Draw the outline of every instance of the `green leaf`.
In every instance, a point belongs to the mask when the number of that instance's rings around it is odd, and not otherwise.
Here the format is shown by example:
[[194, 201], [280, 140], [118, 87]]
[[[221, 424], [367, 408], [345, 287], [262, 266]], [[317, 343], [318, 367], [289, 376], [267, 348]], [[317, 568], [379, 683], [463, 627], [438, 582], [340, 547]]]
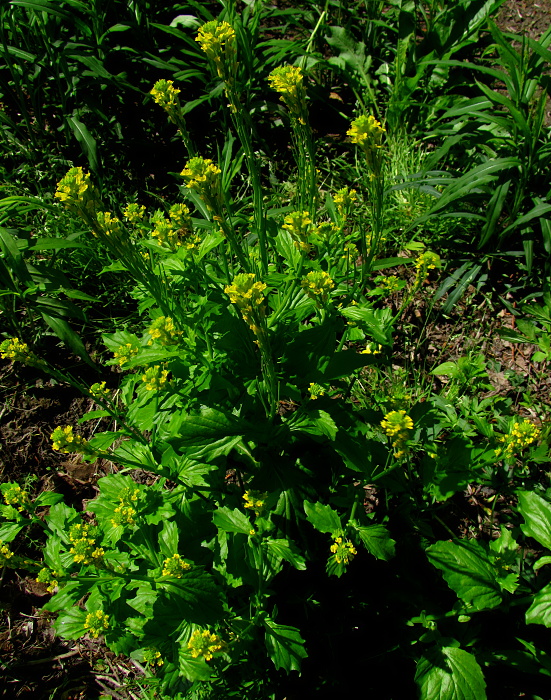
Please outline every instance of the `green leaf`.
[[199, 680], [202, 681], [206, 680], [211, 676], [212, 671], [204, 657], [200, 657], [196, 658], [192, 657], [187, 648], [187, 643], [185, 644], [181, 644], [178, 655], [179, 667], [181, 675], [191, 681]]
[[546, 565], [551, 564], [551, 556], [544, 556], [542, 557], [536, 561], [533, 567], [534, 571], [536, 571]]
[[292, 670], [300, 670], [301, 659], [306, 658], [308, 655], [304, 647], [304, 641], [301, 637], [299, 632], [296, 628], [275, 623], [271, 618], [265, 618], [264, 623], [266, 631], [265, 641], [268, 653], [276, 669], [283, 669], [288, 673]]
[[521, 491], [517, 492], [518, 500], [518, 509], [526, 523], [520, 526], [525, 535], [532, 537], [545, 547], [551, 550], [551, 505], [545, 500], [534, 492]]
[[27, 524], [31, 522], [27, 520], [22, 523], [7, 522], [0, 524], [0, 540], [6, 543], [12, 542], [13, 540], [25, 526]]
[[[90, 168], [94, 172], [98, 171], [99, 165], [97, 155], [97, 148], [96, 141], [85, 126], [85, 124], [75, 117], [66, 117], [67, 121], [73, 132], [75, 137], [80, 144], [83, 151], [88, 160]], [[76, 56], [74, 57], [84, 62], [88, 60], [97, 60], [90, 57]]]
[[185, 415], [183, 422], [181, 416], [176, 416], [176, 420], [180, 423], [176, 436], [167, 440], [176, 450], [185, 450], [193, 455], [194, 459], [209, 461], [220, 455], [227, 455], [238, 444], [249, 427], [247, 423], [230, 414], [204, 407], [199, 415]]
[[236, 532], [248, 535], [253, 528], [249, 518], [237, 508], [232, 511], [231, 509], [225, 506], [217, 509], [213, 514], [213, 522], [215, 526], [227, 532]]
[[56, 633], [63, 638], [71, 640], [79, 638], [84, 635], [86, 631], [84, 627], [84, 623], [86, 618], [86, 612], [77, 608], [70, 608], [68, 611], [60, 612], [57, 619], [54, 623], [53, 628]]
[[52, 329], [59, 339], [63, 341], [74, 353], [92, 367], [97, 370], [97, 367], [88, 354], [80, 337], [71, 328], [67, 322], [63, 319], [49, 315], [43, 311], [40, 312], [43, 318]]
[[363, 526], [357, 525], [355, 521], [351, 521], [347, 524], [354, 528], [368, 551], [378, 559], [386, 561], [390, 560], [395, 554], [395, 541], [391, 538], [389, 533], [385, 526], [380, 524], [376, 524], [368, 526]]
[[498, 582], [496, 569], [487, 552], [480, 543], [473, 541], [441, 541], [429, 547], [426, 551], [427, 557], [432, 564], [443, 572], [443, 576], [448, 584], [464, 602], [470, 604], [477, 610], [482, 610], [495, 607], [501, 603], [500, 587]]
[[457, 647], [436, 646], [418, 661], [415, 681], [419, 687], [421, 700], [486, 700], [486, 686], [481, 668], [473, 655]]
[[263, 545], [267, 547], [275, 556], [285, 560], [294, 566], [297, 570], [306, 570], [306, 565], [304, 557], [298, 552], [296, 545], [292, 542], [286, 539], [277, 539], [267, 538], [263, 540]]
[[352, 306], [341, 310], [342, 315], [360, 324], [363, 330], [367, 333], [378, 343], [384, 345], [392, 345], [392, 335], [393, 317], [390, 309], [376, 309], [357, 306]]
[[308, 521], [319, 531], [323, 533], [331, 533], [342, 532], [342, 528], [340, 518], [337, 512], [328, 505], [323, 504], [320, 502], [312, 503], [304, 500], [304, 508]]
[[531, 606], [526, 612], [526, 623], [529, 624], [533, 623], [537, 624], [541, 624], [547, 627], [551, 627], [551, 584], [548, 584], [534, 596]]
[[35, 499], [34, 503], [35, 507], [42, 506], [51, 506], [56, 504], [63, 500], [63, 495], [59, 494], [52, 491], [44, 491]]

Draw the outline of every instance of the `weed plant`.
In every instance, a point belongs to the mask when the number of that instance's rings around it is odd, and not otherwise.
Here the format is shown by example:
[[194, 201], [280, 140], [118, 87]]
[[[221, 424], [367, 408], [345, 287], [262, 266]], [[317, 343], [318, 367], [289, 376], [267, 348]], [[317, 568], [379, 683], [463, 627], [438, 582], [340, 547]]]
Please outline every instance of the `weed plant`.
[[[308, 109], [308, 69], [321, 67], [309, 60], [333, 3], [326, 4], [296, 65], [276, 65], [278, 43], [268, 40], [263, 75], [290, 130], [296, 173], [290, 200], [268, 188], [256, 122], [259, 89], [254, 49], [259, 23], [256, 2], [239, 15], [230, 3], [218, 19], [205, 16], [186, 52], [205, 60], [199, 71], [231, 130], [202, 155], [175, 77], [159, 79], [149, 91], [189, 154], [180, 174], [179, 201], [116, 200], [83, 167], [71, 167], [58, 184], [54, 198], [84, 227], [107, 271], [131, 281], [137, 312], [132, 324], [102, 336], [121, 377], [120, 390], [70, 377], [98, 406], [80, 420], [113, 419], [112, 428], [86, 441], [75, 424], [55, 427], [52, 448], [90, 462], [107, 458], [113, 469], [98, 481], [98, 495], [79, 513], [51, 490], [37, 495], [16, 482], [1, 483], [0, 563], [36, 578], [52, 595], [43, 610], [55, 615], [54, 631], [64, 639], [101, 638], [113, 652], [131, 657], [144, 668], [144, 692], [172, 698], [219, 697], [280, 697], [301, 687], [297, 672], [303, 670], [309, 693], [353, 689], [368, 660], [370, 675], [404, 666], [403, 689], [422, 698], [484, 700], [496, 669], [534, 677], [551, 675], [549, 643], [536, 626], [549, 628], [551, 508], [547, 473], [549, 429], [542, 417], [521, 415], [511, 399], [493, 394], [484, 356], [473, 351], [432, 368], [443, 389], [434, 393], [430, 377], [399, 369], [394, 334], [443, 263], [419, 227], [480, 188], [481, 166], [451, 185], [443, 173], [400, 181], [426, 169], [427, 152], [408, 154], [409, 140], [397, 124], [418, 84], [405, 76], [401, 63], [415, 42], [401, 24], [392, 95], [384, 117], [362, 110], [347, 127], [357, 186], [322, 187]], [[39, 280], [13, 234], [2, 232], [3, 313], [13, 324], [0, 346], [3, 359], [39, 367], [62, 382], [64, 371], [42, 358], [14, 305], [23, 303], [69, 341], [40, 308], [46, 305], [72, 310], [57, 298], [60, 277]], [[458, 496], [470, 488], [486, 517], [486, 533], [459, 533], [452, 516]], [[538, 339], [542, 361], [547, 361], [548, 307], [526, 307], [538, 324], [519, 326], [523, 339]], [[439, 21], [460, 16], [436, 2], [422, 5], [428, 36], [435, 40]], [[331, 640], [318, 620], [331, 611], [339, 651], [332, 655], [323, 646]], [[24, 538], [44, 533], [43, 558], [26, 557]], [[404, 22], [414, 9], [394, 2], [391, 11]], [[448, 35], [438, 60], [451, 62]], [[374, 42], [376, 23], [370, 15], [364, 28]], [[55, 237], [49, 249], [62, 249], [72, 242]], [[437, 60], [429, 51], [422, 74]], [[393, 679], [388, 698], [401, 691]], [[472, 40], [464, 32], [456, 50]]]

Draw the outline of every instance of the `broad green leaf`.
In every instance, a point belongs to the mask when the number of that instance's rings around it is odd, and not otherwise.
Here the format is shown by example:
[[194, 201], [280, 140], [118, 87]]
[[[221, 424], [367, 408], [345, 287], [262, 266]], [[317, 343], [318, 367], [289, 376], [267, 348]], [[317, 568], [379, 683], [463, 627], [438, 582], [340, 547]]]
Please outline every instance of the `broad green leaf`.
[[304, 508], [308, 521], [319, 531], [325, 533], [334, 533], [343, 531], [338, 513], [329, 506], [320, 502], [312, 503], [304, 500]]
[[288, 540], [286, 539], [277, 539], [267, 538], [263, 540], [263, 545], [267, 547], [272, 553], [290, 563], [298, 570], [306, 570], [306, 565], [304, 557], [298, 552], [296, 545]]
[[436, 646], [418, 661], [415, 681], [419, 687], [421, 700], [486, 700], [486, 685], [481, 668], [473, 655], [457, 647]]
[[391, 538], [389, 533], [385, 526], [380, 524], [376, 524], [368, 526], [363, 526], [357, 525], [355, 521], [350, 521], [349, 526], [353, 527], [358, 534], [364, 545], [369, 552], [378, 559], [386, 561], [390, 560], [395, 554], [395, 541]]
[[56, 633], [63, 638], [71, 640], [81, 638], [86, 632], [84, 625], [87, 613], [79, 608], [74, 607], [65, 611], [61, 611], [57, 619], [54, 623], [53, 628]]
[[526, 612], [526, 623], [542, 624], [547, 627], [551, 627], [551, 584], [548, 584], [535, 595], [530, 607]]
[[276, 669], [283, 669], [288, 673], [292, 670], [300, 670], [301, 659], [306, 658], [308, 655], [304, 647], [304, 641], [301, 637], [298, 629], [289, 626], [276, 624], [271, 618], [265, 618], [264, 625], [266, 630], [265, 641], [268, 653]]
[[201, 657], [193, 658], [187, 649], [187, 644], [181, 644], [178, 657], [179, 663], [180, 674], [191, 681], [199, 680], [203, 681], [208, 679], [211, 675], [212, 671], [205, 658]]
[[35, 499], [34, 503], [35, 507], [42, 506], [51, 506], [56, 504], [63, 500], [63, 495], [59, 494], [52, 491], [44, 491]]
[[[73, 132], [76, 139], [80, 144], [82, 149], [88, 160], [90, 168], [93, 172], [97, 172], [99, 167], [97, 155], [97, 146], [96, 141], [85, 126], [85, 124], [75, 117], [66, 117], [67, 121]], [[78, 56], [74, 57], [87, 64], [87, 61], [96, 60], [90, 57]]]
[[518, 499], [518, 509], [526, 523], [520, 526], [524, 534], [535, 539], [547, 549], [551, 549], [551, 504], [535, 493], [526, 491], [517, 491]]
[[219, 455], [227, 455], [242, 438], [249, 428], [247, 423], [230, 414], [208, 408], [204, 408], [199, 415], [187, 415], [182, 422], [180, 415], [175, 418], [180, 423], [176, 436], [167, 440], [176, 450], [185, 450], [189, 453], [193, 453], [194, 459], [207, 461]]
[[464, 602], [470, 604], [477, 610], [482, 610], [495, 607], [500, 604], [502, 599], [495, 566], [485, 549], [476, 541], [459, 541], [441, 541], [427, 548], [426, 553], [429, 560], [434, 566], [442, 571], [444, 578], [448, 584]]
[[542, 557], [536, 561], [533, 567], [534, 571], [536, 571], [546, 565], [551, 564], [551, 556], [544, 556]]
[[5, 522], [0, 525], [0, 539], [3, 543], [7, 543], [12, 542], [19, 533], [27, 524], [32, 521], [26, 521], [22, 523], [9, 522]]
[[237, 508], [233, 510], [225, 506], [217, 509], [213, 514], [213, 522], [215, 526], [227, 532], [236, 532], [248, 535], [253, 528], [253, 527], [248, 517]]
[[68, 323], [64, 319], [52, 316], [44, 311], [40, 311], [43, 318], [60, 340], [61, 340], [79, 357], [96, 370], [97, 367], [88, 354], [81, 339], [76, 332], [72, 330]]

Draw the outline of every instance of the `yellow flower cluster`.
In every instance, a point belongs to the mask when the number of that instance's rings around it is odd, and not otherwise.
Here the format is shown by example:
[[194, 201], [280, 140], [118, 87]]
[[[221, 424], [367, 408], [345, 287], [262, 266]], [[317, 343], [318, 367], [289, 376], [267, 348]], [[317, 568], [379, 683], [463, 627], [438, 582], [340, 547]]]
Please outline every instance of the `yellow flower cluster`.
[[4, 340], [0, 345], [0, 356], [4, 359], [23, 362], [32, 365], [38, 364], [40, 362], [36, 355], [29, 350], [28, 344], [21, 341], [16, 337], [15, 337]]
[[4, 544], [2, 540], [0, 540], [0, 566], [5, 566], [10, 559], [13, 558], [14, 554], [10, 549], [8, 545]]
[[128, 203], [123, 212], [124, 218], [131, 223], [136, 223], [143, 220], [146, 210], [145, 205], [140, 205], [136, 203]]
[[120, 220], [109, 212], [97, 212], [96, 217], [98, 228], [107, 236], [117, 236], [122, 234], [123, 230]]
[[168, 382], [168, 370], [164, 369], [159, 365], [155, 365], [146, 369], [145, 373], [142, 376], [142, 380], [145, 384], [146, 389], [149, 391], [155, 391], [160, 389]]
[[381, 147], [382, 136], [385, 130], [377, 119], [371, 115], [362, 115], [351, 122], [351, 128], [347, 131], [347, 135], [350, 136], [352, 142], [358, 145], [364, 150], [368, 149], [379, 148]]
[[90, 175], [84, 172], [81, 167], [75, 167], [70, 169], [58, 184], [56, 191], [54, 196], [67, 205], [71, 206], [75, 205], [82, 204], [86, 201], [87, 195], [91, 194], [93, 187], [90, 180]]
[[307, 211], [298, 212], [293, 212], [284, 217], [284, 224], [282, 228], [288, 231], [293, 239], [296, 247], [306, 252], [310, 251], [310, 246], [308, 243], [308, 238], [312, 230], [313, 223]]
[[386, 414], [381, 424], [385, 432], [388, 437], [394, 438], [392, 444], [395, 450], [394, 456], [399, 457], [403, 455], [405, 451], [405, 446], [409, 435], [409, 431], [413, 430], [414, 425], [410, 416], [406, 414], [405, 410], [393, 411]]
[[110, 394], [109, 390], [106, 386], [106, 380], [101, 382], [92, 384], [90, 388], [90, 393], [94, 398], [103, 399], [108, 398]]
[[196, 40], [209, 59], [214, 62], [219, 77], [229, 82], [234, 74], [236, 66], [236, 56], [237, 52], [235, 31], [228, 22], [215, 20], [207, 23], [200, 27], [197, 34]]
[[175, 228], [172, 222], [164, 218], [159, 218], [154, 223], [154, 228], [150, 235], [156, 239], [159, 245], [169, 248], [174, 252], [181, 244], [178, 232]]
[[109, 615], [105, 614], [101, 609], [94, 612], [88, 613], [85, 619], [84, 627], [93, 638], [98, 638], [99, 635], [109, 628]]
[[221, 638], [207, 630], [200, 631], [196, 630], [192, 635], [187, 646], [193, 658], [203, 657], [208, 661], [212, 659], [214, 654], [223, 651], [226, 645], [226, 644]]
[[435, 269], [436, 267], [440, 267], [441, 263], [440, 258], [436, 253], [430, 251], [426, 251], [419, 255], [415, 262], [415, 266], [417, 270], [422, 270], [426, 271], [431, 269]]
[[380, 354], [382, 349], [382, 345], [372, 342], [367, 345], [365, 349], [361, 351], [361, 354], [374, 354], [372, 355]]
[[169, 216], [170, 218], [178, 228], [182, 228], [187, 229], [191, 228], [191, 222], [190, 211], [186, 204], [180, 203], [171, 206], [169, 212]]
[[357, 200], [357, 194], [356, 190], [345, 187], [336, 192], [333, 198], [334, 202], [337, 207], [337, 210], [341, 218], [346, 218], [346, 216], [352, 206]]
[[255, 275], [252, 273], [241, 273], [234, 278], [232, 284], [225, 287], [224, 291], [230, 297], [230, 301], [238, 307], [245, 321], [254, 333], [258, 335], [260, 331], [260, 324], [264, 311], [262, 305], [265, 298], [263, 293], [267, 285], [259, 281], [255, 281]]
[[114, 351], [114, 356], [120, 366], [130, 361], [134, 357], [138, 354], [139, 348], [135, 347], [130, 343], [126, 343], [126, 344], [119, 346], [115, 352]]
[[180, 555], [177, 553], [163, 561], [162, 577], [169, 577], [181, 578], [183, 573], [184, 572], [191, 569], [191, 565], [183, 560]]
[[500, 441], [506, 445], [502, 448], [495, 449], [496, 456], [503, 454], [504, 457], [511, 458], [516, 454], [535, 442], [540, 437], [541, 433], [540, 429], [532, 422], [526, 419], [521, 422], [515, 422], [511, 430], [505, 435], [500, 438]]
[[280, 98], [288, 108], [292, 116], [298, 120], [302, 125], [306, 124], [307, 113], [306, 100], [306, 91], [303, 83], [304, 79], [304, 75], [302, 71], [299, 67], [287, 65], [278, 67], [273, 70], [268, 77], [269, 86], [280, 94]]
[[17, 484], [10, 484], [3, 487], [3, 494], [6, 505], [12, 505], [16, 506], [18, 511], [21, 512], [26, 509], [30, 503], [29, 493]]
[[177, 330], [171, 317], [160, 316], [156, 319], [153, 322], [146, 331], [152, 338], [148, 341], [148, 345], [152, 345], [153, 341], [157, 340], [160, 344], [165, 346], [174, 344], [178, 342], [178, 338], [182, 333], [182, 331]]
[[179, 115], [181, 110], [178, 95], [181, 90], [174, 88], [173, 81], [162, 79], [157, 81], [150, 92], [156, 104], [160, 105], [169, 115], [169, 119], [173, 122], [175, 121], [175, 115]]
[[119, 496], [117, 507], [114, 510], [113, 518], [111, 518], [111, 524], [116, 527], [135, 524], [135, 517], [137, 514], [137, 510], [135, 507], [140, 494], [139, 488], [128, 488], [123, 490]]
[[395, 275], [380, 275], [375, 278], [374, 282], [378, 285], [380, 289], [389, 294], [394, 293], [399, 290], [401, 286], [401, 282], [399, 278]]
[[315, 400], [321, 396], [325, 395], [326, 391], [325, 388], [318, 384], [314, 383], [310, 383], [308, 390], [310, 394], [310, 399]]
[[98, 457], [98, 452], [91, 447], [86, 439], [77, 434], [74, 434], [72, 426], [65, 427], [57, 426], [51, 435], [53, 443], [52, 448], [63, 453], [76, 453], [91, 457]]
[[367, 164], [372, 173], [372, 176], [379, 176], [381, 171], [382, 157], [381, 159], [382, 137], [385, 130], [377, 119], [371, 115], [362, 115], [351, 122], [351, 128], [347, 131], [347, 135], [350, 136], [352, 142], [358, 145], [363, 151], [366, 157]]
[[90, 564], [99, 565], [105, 553], [103, 547], [97, 547], [93, 529], [90, 525], [83, 523], [79, 523], [72, 525], [69, 531], [69, 539], [72, 545], [69, 551], [73, 556], [74, 563]]
[[350, 540], [345, 540], [340, 536], [334, 538], [334, 543], [330, 546], [330, 550], [333, 554], [337, 564], [348, 564], [353, 559], [357, 552], [353, 544]]
[[186, 181], [186, 186], [191, 189], [196, 191], [206, 205], [209, 210], [213, 210], [217, 208], [221, 198], [221, 170], [211, 159], [207, 159], [200, 157], [196, 157], [189, 160], [180, 174]]
[[143, 659], [145, 663], [151, 666], [157, 666], [159, 667], [163, 665], [164, 661], [161, 656], [161, 652], [154, 648], [151, 648], [144, 650]]
[[243, 498], [245, 502], [244, 507], [253, 511], [256, 515], [260, 515], [263, 510], [265, 506], [265, 501], [267, 497], [267, 493], [254, 490], [248, 490], [243, 494]]
[[334, 288], [335, 285], [329, 274], [323, 271], [312, 271], [307, 274], [305, 278], [301, 281], [301, 285], [308, 296], [318, 302], [325, 302], [327, 299], [330, 291]]
[[46, 567], [43, 567], [37, 575], [36, 582], [41, 583], [47, 584], [47, 592], [53, 593], [55, 589], [59, 584], [57, 579], [63, 574], [60, 572], [52, 571]]

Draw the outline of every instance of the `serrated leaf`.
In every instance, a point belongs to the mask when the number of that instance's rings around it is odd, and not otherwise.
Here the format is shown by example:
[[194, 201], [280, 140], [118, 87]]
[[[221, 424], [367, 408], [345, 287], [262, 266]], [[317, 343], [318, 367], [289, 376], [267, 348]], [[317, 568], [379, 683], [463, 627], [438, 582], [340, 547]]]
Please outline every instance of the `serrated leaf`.
[[421, 700], [486, 700], [486, 685], [481, 668], [473, 655], [457, 647], [446, 647], [436, 646], [418, 661], [415, 681], [419, 687]]
[[526, 523], [520, 526], [523, 533], [535, 539], [547, 549], [551, 549], [551, 504], [535, 493], [526, 491], [517, 491], [518, 501], [518, 509]]
[[528, 624], [532, 623], [541, 624], [547, 627], [551, 627], [551, 584], [548, 584], [534, 596], [531, 606], [526, 612], [526, 623]]
[[337, 512], [328, 505], [323, 504], [320, 502], [312, 503], [304, 500], [304, 508], [308, 521], [319, 531], [323, 533], [330, 533], [341, 532], [342, 528], [340, 518]]
[[442, 571], [444, 578], [448, 584], [464, 602], [471, 604], [477, 611], [495, 607], [501, 603], [500, 587], [498, 582], [496, 569], [488, 554], [481, 544], [475, 541], [441, 541], [427, 548], [426, 553], [429, 560], [434, 566]]
[[301, 659], [306, 658], [308, 655], [304, 646], [304, 642], [297, 628], [284, 625], [279, 625], [269, 618], [265, 618], [264, 625], [266, 630], [265, 641], [268, 653], [276, 669], [283, 669], [288, 673], [292, 670], [300, 670]]
[[233, 510], [225, 506], [217, 509], [213, 514], [213, 522], [215, 526], [227, 532], [236, 532], [248, 535], [253, 528], [249, 518], [237, 508]]
[[352, 522], [348, 523], [355, 529], [367, 550], [374, 556], [379, 559], [386, 561], [390, 560], [395, 554], [395, 541], [391, 538], [389, 533], [385, 526], [380, 524], [376, 524], [369, 526], [359, 526]]

